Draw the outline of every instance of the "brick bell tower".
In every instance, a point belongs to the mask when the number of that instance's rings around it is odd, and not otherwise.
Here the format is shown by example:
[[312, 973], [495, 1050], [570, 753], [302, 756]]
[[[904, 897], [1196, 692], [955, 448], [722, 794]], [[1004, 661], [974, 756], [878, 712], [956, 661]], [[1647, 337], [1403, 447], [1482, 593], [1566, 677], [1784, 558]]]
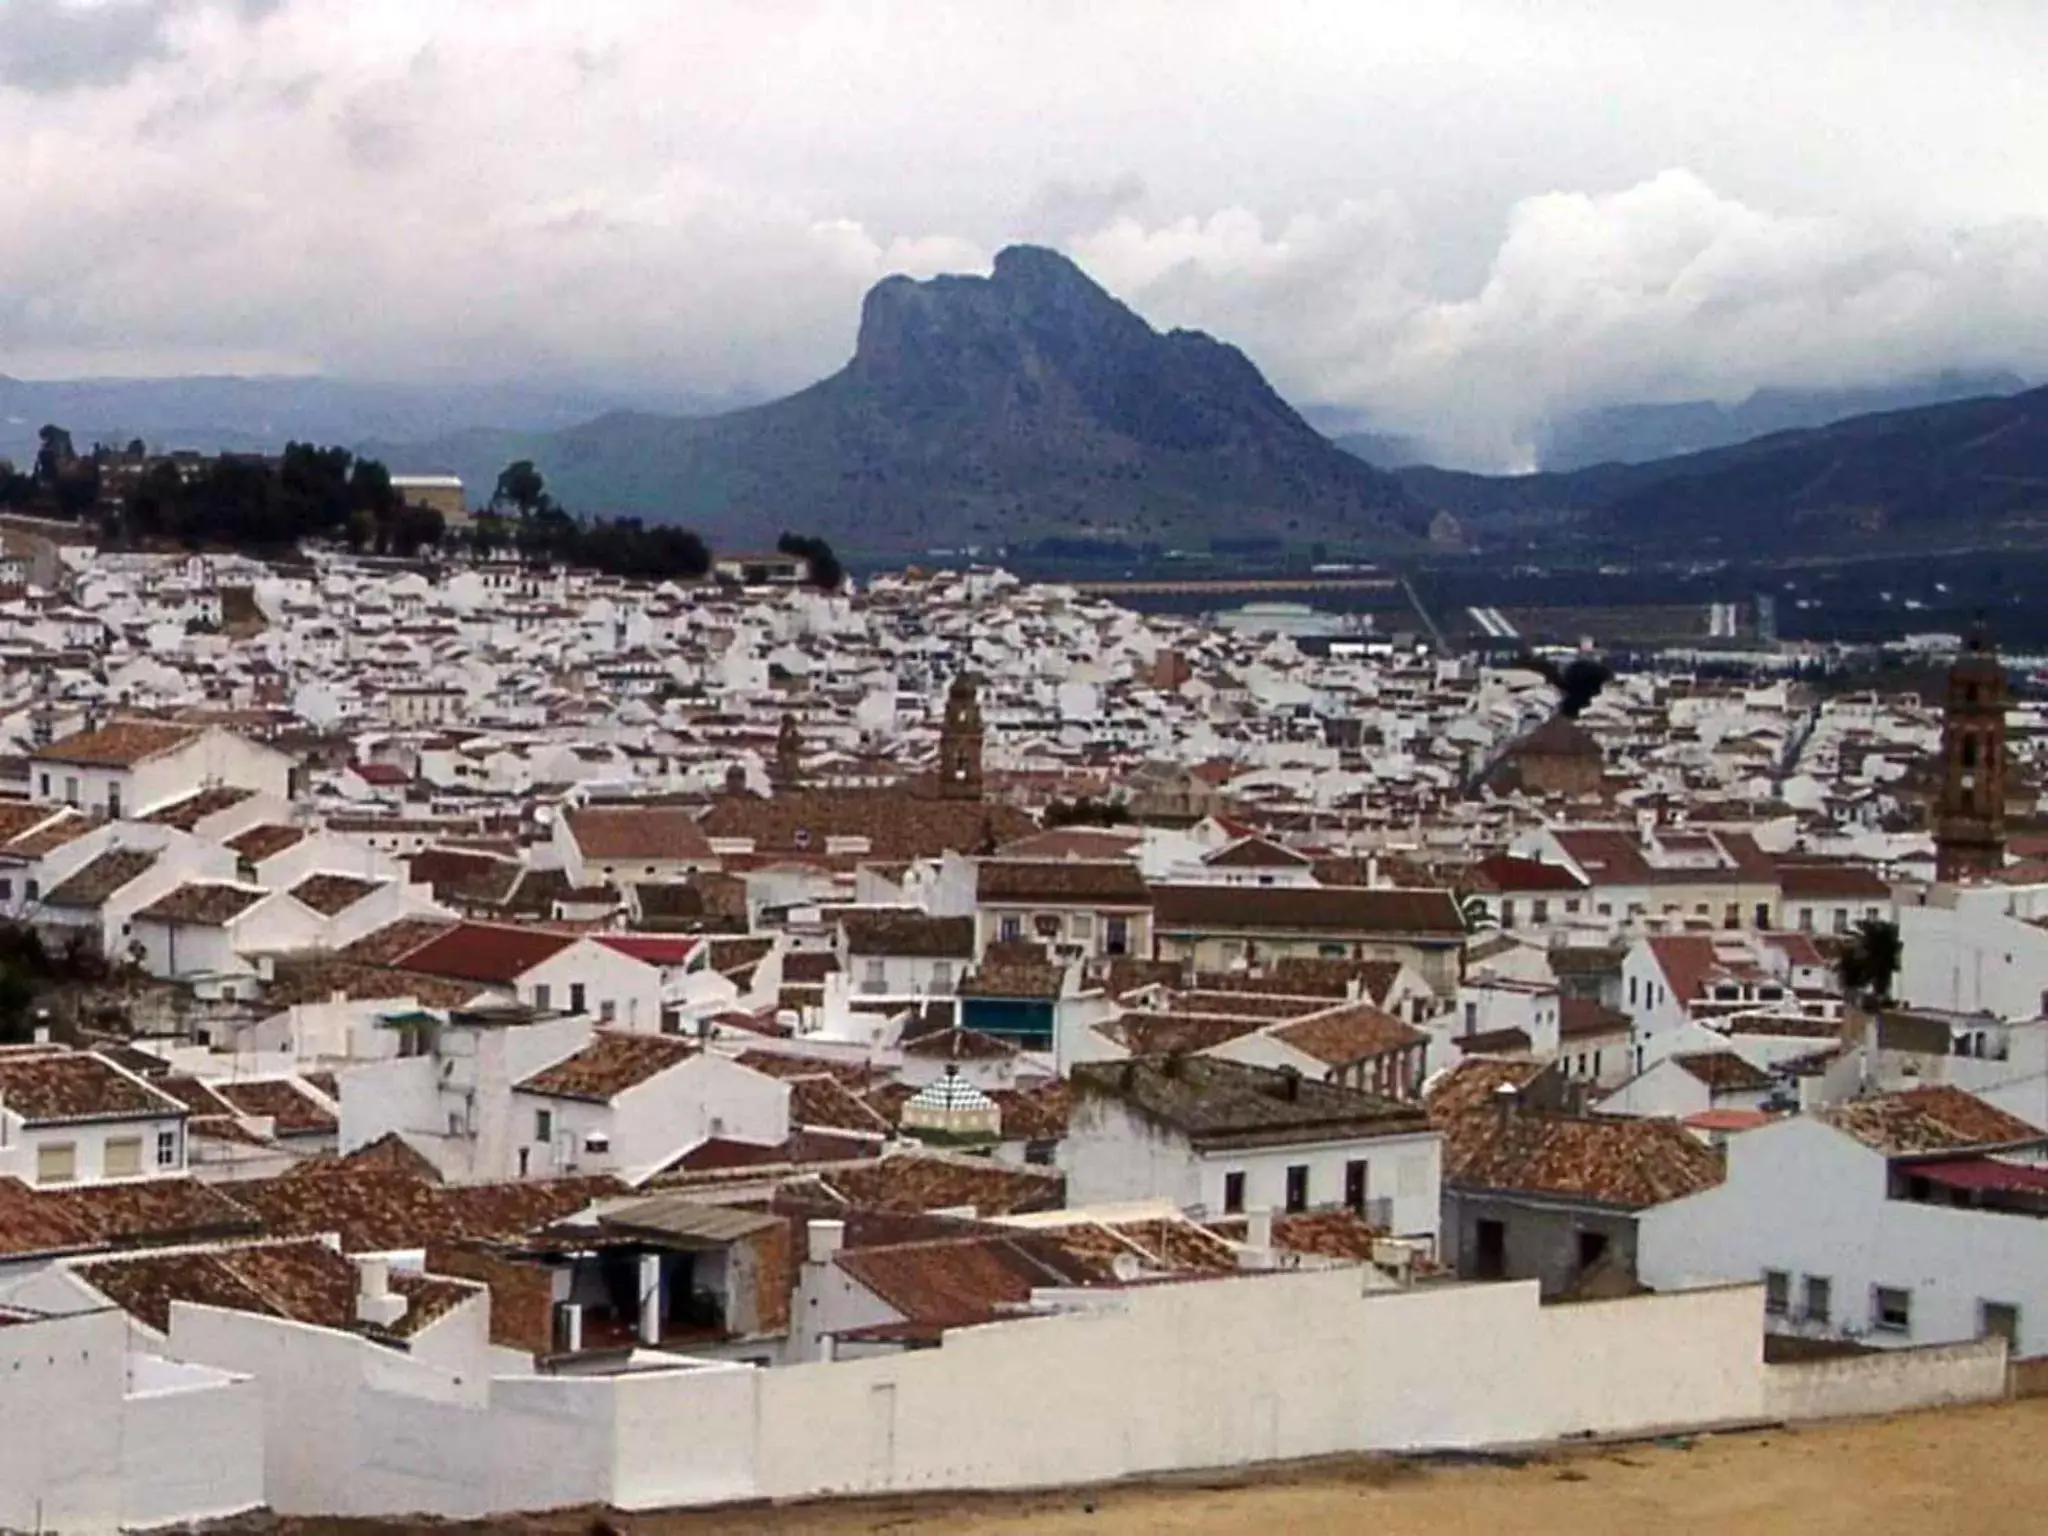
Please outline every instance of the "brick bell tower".
[[1965, 881], [1997, 872], [2004, 866], [2007, 756], [2005, 751], [2006, 673], [1981, 622], [1973, 628], [1949, 675], [1942, 738], [1942, 776], [1934, 823], [1937, 879], [1944, 882]]
[[943, 799], [977, 801], [983, 797], [983, 760], [985, 729], [974, 679], [964, 672], [955, 677], [949, 689], [941, 728], [938, 794]]

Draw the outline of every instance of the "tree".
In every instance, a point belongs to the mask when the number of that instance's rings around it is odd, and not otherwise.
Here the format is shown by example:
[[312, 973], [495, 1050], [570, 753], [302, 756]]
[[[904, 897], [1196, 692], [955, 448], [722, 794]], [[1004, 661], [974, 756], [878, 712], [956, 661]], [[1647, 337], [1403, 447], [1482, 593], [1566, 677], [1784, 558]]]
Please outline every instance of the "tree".
[[531, 460], [519, 460], [511, 463], [499, 474], [490, 504], [493, 509], [513, 508], [523, 520], [550, 509], [554, 505], [546, 489], [544, 478]]
[[809, 564], [809, 580], [812, 585], [823, 591], [837, 591], [844, 583], [846, 572], [829, 544], [821, 538], [800, 535], [786, 531], [778, 539], [778, 549], [781, 553], [806, 559]]
[[60, 477], [77, 458], [72, 437], [68, 430], [53, 424], [47, 424], [40, 428], [38, 435], [40, 446], [35, 463], [35, 479], [44, 487], [54, 489]]
[[1837, 975], [1845, 991], [1866, 1007], [1875, 1008], [1891, 1001], [1893, 984], [1902, 963], [1902, 943], [1897, 923], [1882, 919], [1865, 919], [1859, 923], [1837, 962]]

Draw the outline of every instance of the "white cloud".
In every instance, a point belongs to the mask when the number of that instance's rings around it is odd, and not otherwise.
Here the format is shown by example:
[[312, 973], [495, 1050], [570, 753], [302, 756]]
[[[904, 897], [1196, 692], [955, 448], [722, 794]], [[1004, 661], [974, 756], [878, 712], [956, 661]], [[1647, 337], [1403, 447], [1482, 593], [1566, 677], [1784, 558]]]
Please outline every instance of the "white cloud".
[[718, 391], [790, 389], [844, 360], [866, 286], [890, 271], [980, 270], [1007, 239], [1054, 240], [1157, 323], [1199, 325], [1241, 345], [1297, 400], [1341, 403], [1491, 463], [1522, 455], [1544, 414], [1605, 401], [1741, 394], [1761, 384], [1861, 382], [1966, 364], [2048, 372], [2038, 294], [2048, 290], [2048, 118], [2029, 63], [2048, 49], [2048, 7], [1988, 0], [1966, 19], [1884, 0], [1589, 4], [1537, 25], [1511, 0], [1272, 7], [1208, 0], [968, 11], [931, 5], [507, 0], [0, 0], [0, 174], [16, 213], [0, 227], [0, 373], [150, 372], [292, 367], [384, 377], [568, 378]]

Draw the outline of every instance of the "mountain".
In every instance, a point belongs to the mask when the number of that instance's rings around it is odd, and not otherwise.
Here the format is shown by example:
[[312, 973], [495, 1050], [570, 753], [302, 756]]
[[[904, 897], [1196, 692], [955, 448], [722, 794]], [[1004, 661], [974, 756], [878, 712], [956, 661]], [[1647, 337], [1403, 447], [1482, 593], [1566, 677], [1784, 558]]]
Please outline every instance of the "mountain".
[[1187, 545], [1248, 533], [1413, 547], [1430, 532], [1429, 515], [1409, 503], [1396, 479], [1337, 449], [1279, 397], [1241, 351], [1195, 331], [1158, 332], [1056, 252], [1022, 245], [1001, 251], [989, 277], [886, 278], [865, 296], [854, 357], [841, 371], [783, 400], [703, 420], [624, 411], [551, 434], [472, 433], [374, 451], [394, 464], [452, 469], [482, 487], [512, 458], [533, 458], [565, 506], [688, 523], [721, 547], [771, 540], [785, 527], [822, 535], [848, 550], [876, 552], [1073, 537]]
[[1771, 434], [1743, 444], [1641, 464], [1607, 464], [1570, 472], [1495, 478], [1420, 467], [1399, 473], [1412, 498], [1500, 535], [1567, 526], [1576, 534], [1616, 547], [1728, 554], [1825, 553], [1999, 542], [2048, 545], [2048, 387], [2019, 393], [1856, 417], [1819, 428]]
[[[1761, 389], [1731, 406], [1708, 400], [1621, 405], [1570, 414], [1549, 425], [1539, 436], [1537, 462], [1547, 471], [1563, 472], [1605, 463], [1638, 463], [1733, 445], [1776, 432], [1823, 426], [1855, 416], [1908, 409], [1983, 396], [2013, 394], [2026, 389], [2026, 381], [2011, 373], [1947, 371], [1886, 386], [1829, 390]], [[1392, 468], [1392, 462], [1367, 452], [1363, 456]]]
[[0, 376], [0, 457], [26, 463], [36, 452], [38, 428], [49, 422], [66, 427], [80, 446], [99, 441], [122, 443], [139, 436], [155, 447], [221, 451], [278, 451], [290, 440], [353, 445], [367, 440], [438, 436], [485, 424], [523, 430], [554, 430], [588, 420], [602, 413], [635, 406], [689, 414], [731, 408], [733, 399], [509, 384], [395, 384], [314, 377], [207, 377], [26, 381]]

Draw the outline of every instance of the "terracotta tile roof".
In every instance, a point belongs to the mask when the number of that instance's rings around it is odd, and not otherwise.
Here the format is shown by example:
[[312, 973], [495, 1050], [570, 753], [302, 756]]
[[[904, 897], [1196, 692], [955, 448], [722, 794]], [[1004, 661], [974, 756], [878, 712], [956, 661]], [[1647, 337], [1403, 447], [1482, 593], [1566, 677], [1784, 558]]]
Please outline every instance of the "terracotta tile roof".
[[[1369, 1262], [1373, 1257], [1375, 1243], [1389, 1235], [1347, 1209], [1275, 1215], [1272, 1224], [1272, 1245], [1276, 1250], [1356, 1263]], [[1248, 1238], [1248, 1223], [1242, 1218], [1207, 1222], [1208, 1229], [1230, 1242], [1242, 1244]]]
[[152, 1079], [151, 1086], [176, 1099], [193, 1115], [207, 1116], [228, 1115], [235, 1113], [232, 1106], [218, 1095], [206, 1081], [189, 1074], [170, 1074]]
[[1773, 1080], [1767, 1074], [1733, 1051], [1715, 1051], [1678, 1054], [1673, 1058], [1679, 1067], [1716, 1093], [1766, 1090]]
[[1441, 1124], [1472, 1111], [1492, 1109], [1497, 1089], [1505, 1084], [1519, 1091], [1526, 1089], [1548, 1070], [1544, 1064], [1526, 1061], [1506, 1061], [1470, 1055], [1453, 1068], [1431, 1080], [1424, 1097], [1431, 1119]]
[[1061, 996], [1066, 974], [1063, 967], [1049, 963], [1019, 960], [999, 960], [986, 956], [975, 972], [961, 981], [957, 989], [960, 995], [1012, 999], [1055, 999]]
[[[975, 923], [973, 917], [932, 917], [921, 911], [906, 909], [855, 908], [839, 912], [835, 918], [846, 936], [849, 954], [860, 955], [958, 959], [972, 959], [975, 952]], [[784, 968], [785, 980], [792, 978], [787, 959]]]
[[316, 1162], [276, 1178], [238, 1182], [234, 1187], [234, 1201], [255, 1211], [271, 1234], [308, 1236], [336, 1232], [348, 1252], [386, 1252], [423, 1247], [430, 1240], [454, 1237], [513, 1239], [587, 1209], [596, 1200], [622, 1192], [619, 1181], [605, 1176], [456, 1186], [436, 1184], [407, 1169], [353, 1166], [344, 1159]]
[[263, 824], [251, 828], [227, 840], [226, 846], [234, 850], [241, 859], [253, 864], [259, 864], [296, 845], [307, 836], [305, 829], [295, 826], [275, 824]]
[[205, 788], [155, 809], [142, 819], [152, 824], [169, 826], [189, 833], [203, 820], [254, 797], [255, 791], [224, 785]]
[[1426, 1132], [1430, 1124], [1419, 1108], [1292, 1073], [1199, 1055], [1166, 1055], [1076, 1065], [1069, 1078], [1077, 1106], [1091, 1096], [1117, 1100], [1145, 1119], [1181, 1132], [1197, 1150], [1278, 1145]]
[[793, 1128], [836, 1131], [886, 1137], [892, 1126], [836, 1076], [821, 1074], [786, 1078], [790, 1089], [789, 1122]]
[[937, 1329], [986, 1323], [1013, 1313], [1029, 1302], [1033, 1289], [1083, 1286], [1109, 1279], [1107, 1266], [1071, 1254], [1049, 1235], [1024, 1233], [1008, 1236], [975, 1236], [839, 1252], [837, 1266], [901, 1315], [906, 1322]]
[[282, 1318], [318, 1327], [410, 1338], [466, 1300], [483, 1295], [483, 1288], [472, 1283], [393, 1270], [388, 1278], [392, 1290], [408, 1301], [404, 1315], [389, 1329], [363, 1324], [356, 1319], [357, 1266], [347, 1257], [315, 1239], [225, 1247], [206, 1252], [116, 1258], [77, 1266], [79, 1276], [140, 1322], [160, 1332], [168, 1331], [171, 1304], [180, 1301]]
[[1008, 1167], [984, 1160], [922, 1153], [902, 1153], [861, 1164], [817, 1173], [790, 1186], [793, 1195], [809, 1194], [835, 1205], [876, 1211], [923, 1212], [970, 1208], [982, 1216], [1000, 1216], [1060, 1208], [1065, 1181], [1057, 1174]]
[[984, 859], [977, 866], [977, 900], [981, 902], [1143, 907], [1151, 905], [1151, 891], [1135, 864], [1122, 861], [1019, 861]]
[[208, 927], [224, 926], [267, 898], [269, 891], [223, 883], [191, 883], [176, 888], [136, 912], [135, 917], [140, 920]]
[[1784, 900], [1791, 903], [1824, 901], [1886, 904], [1892, 900], [1891, 888], [1871, 866], [1852, 864], [1815, 864], [1787, 862], [1778, 865]]
[[1207, 867], [1223, 869], [1311, 868], [1314, 862], [1311, 858], [1257, 835], [1243, 838], [1205, 856], [1202, 861]]
[[407, 862], [410, 881], [428, 886], [437, 900], [458, 907], [482, 905], [499, 906], [507, 902], [525, 869], [519, 860], [494, 854], [436, 846], [413, 854]]
[[91, 860], [43, 896], [43, 905], [69, 908], [96, 909], [110, 897], [151, 869], [160, 857], [157, 853], [143, 850], [111, 849]]
[[124, 720], [58, 740], [32, 754], [34, 760], [89, 766], [128, 767], [182, 747], [203, 733], [196, 727], [155, 722]]
[[254, 1215], [215, 1188], [183, 1176], [37, 1191], [12, 1178], [0, 1178], [0, 1254], [13, 1258], [148, 1244], [172, 1244], [229, 1235], [249, 1235], [259, 1230]]
[[1518, 1108], [1502, 1113], [1488, 1107], [1444, 1119], [1444, 1182], [1469, 1189], [1527, 1193], [1635, 1209], [1683, 1197], [1719, 1185], [1724, 1174], [1721, 1158], [1674, 1120], [1615, 1117], [1576, 1117]]
[[1748, 834], [1725, 832], [1705, 834], [1661, 834], [1666, 846], [1718, 853], [1718, 866], [1654, 865], [1647, 856], [1637, 832], [1604, 828], [1560, 828], [1551, 834], [1564, 852], [1578, 865], [1595, 885], [1713, 884], [1730, 883], [1777, 885], [1777, 867]]
[[107, 1119], [182, 1117], [186, 1112], [182, 1103], [94, 1053], [56, 1053], [0, 1056], [0, 1104], [30, 1126]]
[[1340, 1067], [1388, 1052], [1426, 1042], [1430, 1036], [1366, 1002], [1333, 1010], [1273, 1029], [1273, 1036], [1331, 1066]]
[[1290, 996], [1270, 991], [1195, 990], [1170, 992], [1165, 999], [1168, 1012], [1196, 1015], [1207, 1014], [1239, 1019], [1292, 1020], [1326, 1012], [1332, 1007], [1333, 999], [1327, 996]]
[[337, 915], [385, 887], [386, 882], [330, 873], [313, 874], [290, 889], [290, 895], [304, 905], [325, 916]]
[[1410, 936], [1439, 941], [1461, 940], [1467, 930], [1452, 893], [1448, 890], [1359, 887], [1251, 887], [1220, 885], [1155, 885], [1155, 923], [1161, 931], [1292, 932]]
[[1002, 1114], [1001, 1133], [1005, 1140], [1045, 1141], [1061, 1139], [1067, 1134], [1071, 1108], [1071, 1094], [1065, 1081], [1056, 1079], [1037, 1087], [1017, 1090], [989, 1090], [988, 1095], [998, 1106]]
[[308, 1135], [334, 1135], [338, 1130], [338, 1120], [333, 1113], [287, 1079], [222, 1082], [212, 1085], [216, 1094], [230, 1103], [235, 1113], [250, 1117], [270, 1117], [274, 1122], [274, 1133], [279, 1136]]
[[837, 956], [829, 952], [787, 953], [783, 960], [783, 980], [785, 986], [800, 985], [822, 985], [827, 976], [838, 972], [840, 968]]
[[62, 808], [46, 804], [35, 804], [18, 801], [0, 801], [0, 844], [7, 844], [57, 815]]
[[464, 921], [401, 955], [405, 969], [461, 980], [506, 985], [578, 941], [575, 934], [530, 927]]
[[944, 1027], [927, 1031], [903, 1042], [901, 1048], [905, 1056], [924, 1060], [971, 1061], [1008, 1060], [1019, 1054], [1016, 1046], [1010, 1042], [974, 1029], [955, 1027]]
[[872, 1137], [800, 1129], [780, 1144], [762, 1145], [716, 1137], [700, 1143], [661, 1171], [668, 1173], [701, 1172], [782, 1165], [795, 1166], [812, 1163], [836, 1163], [881, 1156], [882, 1142]]
[[831, 837], [863, 837], [869, 840], [865, 860], [898, 861], [937, 857], [948, 851], [967, 855], [985, 847], [996, 847], [1036, 830], [1029, 816], [1007, 805], [920, 797], [897, 790], [796, 791], [763, 798], [746, 795], [721, 797], [699, 825], [710, 839], [751, 839], [758, 852], [794, 852], [822, 855]]
[[479, 985], [411, 972], [386, 966], [357, 964], [328, 955], [302, 955], [278, 958], [272, 981], [265, 986], [265, 1002], [276, 1008], [329, 1001], [337, 994], [354, 1001], [377, 1001], [410, 998], [425, 1008], [448, 1009], [462, 1006], [478, 997]]
[[1504, 1027], [1460, 1037], [1457, 1043], [1461, 1049], [1476, 1055], [1492, 1055], [1507, 1056], [1523, 1054], [1531, 1050], [1533, 1041], [1525, 1030], [1515, 1027]]
[[1193, 1053], [1211, 1050], [1264, 1029], [1268, 1021], [1259, 1017], [1232, 1017], [1143, 1011], [1131, 1011], [1095, 1028], [1098, 1033], [1122, 1046], [1133, 1055], [1163, 1055], [1176, 1051]]
[[663, 806], [636, 806], [570, 811], [565, 818], [569, 832], [587, 861], [677, 861], [716, 862], [710, 843], [694, 815], [687, 809]]
[[432, 940], [461, 926], [451, 919], [407, 918], [381, 927], [335, 952], [337, 958], [357, 964], [379, 966], [393, 965]]
[[1559, 1040], [1569, 1040], [1628, 1033], [1632, 1030], [1632, 1021], [1626, 1013], [1608, 1007], [1591, 998], [1568, 994], [1559, 998]]
[[1821, 1111], [1817, 1117], [1873, 1149], [1889, 1156], [2041, 1141], [2048, 1138], [2048, 1132], [2000, 1110], [1962, 1089], [1939, 1085], [1840, 1104]]
[[1529, 893], [1578, 892], [1587, 889], [1587, 883], [1566, 866], [1544, 862], [1534, 859], [1500, 854], [1488, 857], [1474, 866], [1470, 873], [1470, 884], [1477, 890], [1512, 894]]
[[1056, 860], [1065, 859], [1098, 860], [1128, 859], [1134, 856], [1144, 840], [1139, 832], [1076, 827], [1041, 831], [1005, 844], [997, 850], [997, 858], [1009, 860]]
[[694, 1043], [674, 1037], [601, 1029], [584, 1048], [515, 1084], [517, 1091], [542, 1096], [605, 1102], [698, 1054]]
[[23, 859], [39, 858], [76, 840], [92, 830], [96, 823], [78, 812], [66, 808], [61, 814], [9, 840], [4, 850], [8, 855]]

